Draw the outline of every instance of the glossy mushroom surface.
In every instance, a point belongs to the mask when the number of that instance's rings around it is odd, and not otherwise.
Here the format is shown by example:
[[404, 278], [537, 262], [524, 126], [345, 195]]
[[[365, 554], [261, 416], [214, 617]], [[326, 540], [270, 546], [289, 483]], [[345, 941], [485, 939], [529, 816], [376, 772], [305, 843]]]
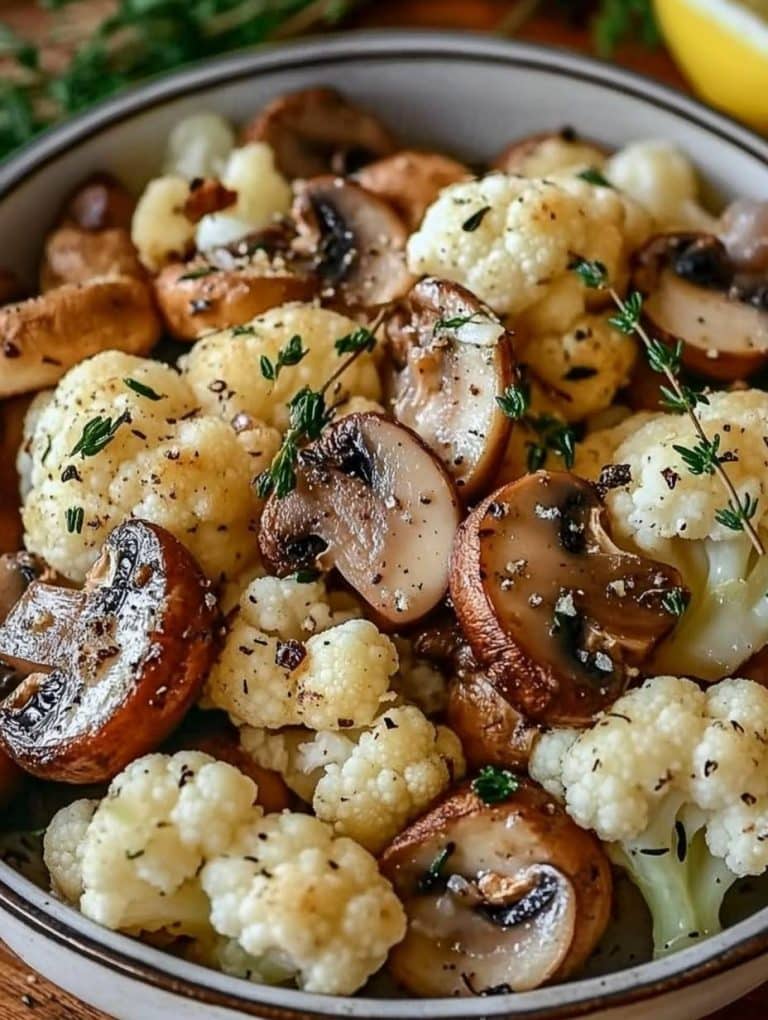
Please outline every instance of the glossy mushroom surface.
[[455, 482], [462, 499], [469, 500], [483, 493], [503, 458], [513, 422], [499, 409], [496, 399], [516, 377], [511, 336], [487, 307], [459, 284], [428, 277], [414, 286], [406, 299], [387, 322], [387, 335], [391, 359], [386, 371], [386, 387], [394, 416], [417, 432], [442, 461]]
[[0, 704], [0, 745], [22, 768], [38, 777], [77, 784], [109, 780], [131, 761], [158, 747], [195, 701], [215, 653], [216, 602], [200, 570], [185, 548], [163, 528], [133, 518], [118, 526], [108, 537], [100, 558], [90, 571], [81, 592], [33, 581], [0, 627], [0, 659], [25, 677]]
[[432, 997], [500, 994], [533, 989], [548, 981], [565, 979], [583, 965], [602, 935], [611, 912], [611, 867], [595, 836], [577, 827], [561, 807], [531, 781], [521, 780], [518, 789], [502, 803], [485, 803], [467, 786], [460, 788], [395, 839], [380, 859], [383, 873], [391, 880], [409, 915], [407, 935], [390, 953], [389, 968], [396, 981], [413, 994]]
[[320, 438], [299, 453], [296, 487], [281, 499], [275, 492], [268, 499], [260, 524], [259, 542], [263, 556], [273, 571], [281, 576], [321, 564], [326, 568], [335, 566], [350, 585], [383, 619], [402, 626], [423, 617], [442, 599], [447, 587], [451, 543], [459, 522], [459, 509], [454, 487], [440, 463], [412, 431], [380, 414], [367, 413], [347, 415], [328, 427]]
[[369, 192], [375, 194], [392, 205], [410, 231], [416, 230], [420, 224], [426, 210], [437, 198], [441, 190], [451, 184], [471, 178], [472, 174], [468, 167], [442, 154], [415, 150], [404, 150], [370, 163], [357, 172], [353, 179]]
[[477, 661], [499, 691], [514, 707], [535, 721], [553, 724], [584, 724], [619, 697], [655, 645], [674, 627], [678, 617], [664, 607], [664, 598], [674, 591], [684, 592], [679, 574], [672, 567], [620, 550], [609, 537], [606, 512], [593, 485], [571, 474], [540, 471], [504, 486], [480, 504], [463, 523], [454, 546], [451, 571], [451, 595], [461, 625]]
[[357, 106], [334, 89], [326, 87], [315, 87], [301, 90], [280, 96], [273, 100], [245, 127], [242, 137], [245, 142], [264, 141], [273, 149], [278, 169], [289, 178], [309, 178], [330, 172], [345, 174], [378, 157], [388, 155], [396, 148], [394, 138], [378, 118]]
[[709, 378], [725, 381], [744, 379], [768, 363], [768, 274], [747, 275], [737, 272], [723, 243], [713, 235], [690, 233], [656, 235], [636, 254], [633, 284], [644, 296], [643, 313], [652, 333], [666, 342], [683, 341], [683, 362], [688, 368]]
[[487, 764], [516, 769], [525, 768], [539, 730], [514, 707], [481, 671], [457, 674], [449, 684], [446, 712], [446, 723], [460, 738], [468, 765], [472, 768], [479, 768]]

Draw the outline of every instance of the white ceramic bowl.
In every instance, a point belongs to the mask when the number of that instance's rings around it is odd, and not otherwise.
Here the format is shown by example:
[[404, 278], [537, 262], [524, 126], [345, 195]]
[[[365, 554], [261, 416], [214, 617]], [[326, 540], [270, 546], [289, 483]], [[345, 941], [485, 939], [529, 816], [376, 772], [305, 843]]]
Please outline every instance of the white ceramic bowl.
[[[170, 127], [192, 110], [215, 109], [238, 122], [277, 93], [313, 84], [332, 84], [381, 114], [408, 143], [445, 150], [475, 161], [489, 157], [511, 138], [570, 123], [586, 135], [613, 146], [644, 137], [662, 137], [676, 142], [691, 156], [716, 192], [768, 197], [768, 143], [700, 105], [657, 84], [585, 58], [553, 50], [470, 36], [403, 32], [353, 34], [258, 51], [210, 63], [129, 92], [50, 133], [0, 168], [0, 236], [6, 241], [2, 259], [32, 278], [44, 235], [64, 195], [89, 171], [105, 168], [138, 185], [155, 172]], [[0, 934], [29, 964], [86, 1001], [123, 1020], [229, 1020], [238, 1015], [295, 1020], [300, 1016], [435, 1020], [506, 1017], [540, 1020], [587, 1016], [597, 1020], [698, 1020], [768, 978], [768, 908], [755, 914], [716, 937], [664, 960], [525, 994], [458, 1000], [335, 999], [254, 985], [194, 966], [100, 927], [53, 900], [6, 865], [0, 863]]]

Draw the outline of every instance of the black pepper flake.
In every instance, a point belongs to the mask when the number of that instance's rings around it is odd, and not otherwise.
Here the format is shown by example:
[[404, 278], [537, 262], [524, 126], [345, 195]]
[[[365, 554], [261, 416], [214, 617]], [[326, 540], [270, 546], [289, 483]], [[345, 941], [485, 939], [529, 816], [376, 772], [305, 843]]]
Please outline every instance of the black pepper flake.
[[669, 467], [665, 467], [661, 472], [662, 476], [670, 490], [674, 490], [675, 487], [681, 476], [676, 471]]
[[275, 656], [275, 663], [280, 667], [292, 671], [298, 668], [305, 658], [307, 653], [304, 645], [299, 641], [291, 639], [286, 641], [278, 641]]
[[74, 479], [79, 482], [83, 481], [75, 465], [68, 465], [61, 474], [61, 482], [67, 482]]
[[384, 724], [387, 730], [393, 730], [398, 728], [397, 724], [388, 715], [383, 717]]
[[462, 230], [468, 232], [474, 232], [481, 224], [487, 213], [491, 210], [491, 206], [484, 206], [466, 219], [462, 224]]

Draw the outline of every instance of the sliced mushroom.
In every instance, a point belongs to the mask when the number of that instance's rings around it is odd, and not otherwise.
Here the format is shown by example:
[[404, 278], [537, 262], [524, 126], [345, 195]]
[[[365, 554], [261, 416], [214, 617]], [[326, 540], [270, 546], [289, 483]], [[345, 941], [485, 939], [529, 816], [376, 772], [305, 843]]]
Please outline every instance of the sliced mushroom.
[[690, 369], [712, 379], [731, 381], [745, 378], [768, 363], [768, 276], [748, 276], [737, 274], [723, 243], [712, 235], [692, 233], [655, 235], [636, 255], [633, 284], [644, 296], [644, 315], [653, 333], [667, 342], [683, 341], [683, 362]]
[[764, 273], [768, 272], [768, 201], [740, 199], [728, 205], [720, 219], [719, 235], [727, 250], [732, 263], [739, 271]]
[[442, 189], [453, 183], [471, 178], [472, 173], [468, 167], [442, 154], [412, 150], [405, 150], [368, 164], [355, 174], [354, 178], [362, 187], [386, 201], [393, 207], [411, 232], [418, 228], [426, 210], [435, 200]]
[[404, 295], [413, 282], [405, 262], [405, 246], [408, 234], [403, 222], [389, 204], [355, 184], [333, 176], [323, 176], [306, 182], [297, 193], [292, 212], [299, 232], [294, 246], [297, 252], [313, 257], [315, 269], [328, 291], [337, 292], [348, 306], [368, 308], [389, 302]]
[[390, 953], [389, 968], [395, 979], [411, 993], [427, 997], [489, 995], [530, 990], [548, 981], [561, 980], [576, 972], [591, 954], [607, 925], [611, 908], [612, 888], [610, 863], [594, 836], [576, 826], [560, 806], [532, 782], [524, 780], [504, 803], [486, 804], [465, 785], [397, 837], [381, 858], [381, 868], [402, 901], [409, 919], [406, 937]]
[[605, 510], [593, 485], [571, 474], [541, 471], [506, 485], [480, 504], [463, 523], [455, 541], [451, 571], [451, 593], [459, 621], [480, 666], [509, 703], [534, 720], [555, 724], [584, 724], [619, 697], [653, 648], [674, 626], [678, 617], [664, 608], [665, 595], [684, 592], [679, 574], [673, 568], [620, 550], [608, 534]]
[[281, 256], [271, 260], [264, 252], [254, 252], [241, 258], [224, 249], [217, 249], [197, 257], [189, 262], [176, 262], [165, 267], [154, 280], [156, 300], [168, 330], [178, 340], [193, 341], [204, 333], [243, 324], [266, 311], [287, 302], [311, 300], [317, 294], [318, 282], [311, 274], [295, 271]]
[[539, 730], [507, 701], [488, 678], [481, 672], [455, 675], [449, 686], [446, 719], [447, 724], [460, 738], [468, 765], [472, 768], [479, 768], [487, 764], [513, 768], [525, 768]]
[[90, 569], [83, 591], [72, 591], [35, 581], [29, 586], [0, 629], [0, 659], [26, 677], [0, 704], [0, 744], [19, 766], [38, 777], [79, 784], [108, 780], [134, 759], [159, 747], [196, 699], [215, 654], [216, 601], [194, 560], [180, 543], [161, 527], [135, 519], [120, 524], [107, 539], [99, 561]]
[[136, 201], [126, 188], [109, 173], [98, 172], [91, 175], [75, 190], [66, 203], [62, 219], [88, 231], [99, 231], [122, 228], [129, 231]]
[[122, 277], [94, 279], [84, 284], [66, 284], [38, 297], [0, 308], [0, 398], [38, 390], [55, 384], [70, 367], [101, 351], [114, 349], [137, 355], [147, 355], [160, 337], [162, 329], [148, 286], [135, 278]]
[[512, 339], [493, 313], [470, 292], [455, 283], [427, 277], [413, 287], [404, 303], [388, 321], [387, 331], [392, 357], [388, 365], [386, 384], [394, 416], [418, 433], [444, 463], [464, 500], [470, 500], [482, 493], [504, 457], [512, 422], [499, 408], [496, 398], [515, 378]]
[[459, 520], [458, 502], [452, 483], [440, 463], [412, 431], [380, 414], [367, 413], [347, 415], [327, 428], [320, 439], [300, 452], [296, 488], [282, 499], [273, 493], [267, 502], [261, 519], [259, 542], [264, 559], [280, 577], [321, 563], [325, 567], [335, 566], [350, 585], [385, 619], [403, 626], [423, 617], [441, 600], [447, 588], [450, 548]]
[[13, 552], [21, 547], [23, 531], [20, 510], [20, 481], [17, 468], [17, 457], [24, 438], [24, 419], [31, 400], [27, 397], [20, 397], [13, 399], [0, 401], [0, 554]]
[[380, 156], [386, 156], [396, 148], [393, 136], [377, 118], [353, 104], [334, 89], [326, 87], [315, 87], [294, 92], [273, 99], [257, 117], [243, 129], [243, 142], [262, 141], [268, 143], [274, 151], [278, 169], [289, 178], [309, 178], [330, 172], [345, 174]]
[[591, 141], [583, 139], [570, 127], [566, 127], [557, 132], [543, 132], [515, 140], [506, 146], [492, 161], [491, 168], [511, 174], [517, 174], [528, 177], [542, 177], [567, 167], [583, 164], [601, 165], [608, 153], [605, 148]]

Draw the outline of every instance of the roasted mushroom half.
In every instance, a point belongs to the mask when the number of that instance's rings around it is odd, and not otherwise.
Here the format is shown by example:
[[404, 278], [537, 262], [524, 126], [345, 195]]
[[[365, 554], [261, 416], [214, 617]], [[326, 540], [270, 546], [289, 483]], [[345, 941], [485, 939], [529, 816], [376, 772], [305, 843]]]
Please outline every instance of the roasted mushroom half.
[[324, 296], [336, 294], [346, 306], [368, 308], [387, 303], [404, 295], [414, 280], [406, 268], [405, 247], [408, 235], [404, 223], [389, 204], [355, 184], [333, 176], [322, 176], [306, 182], [298, 191], [292, 212], [299, 233], [294, 246], [298, 254], [312, 257], [314, 268], [325, 287]]
[[288, 178], [309, 178], [329, 172], [346, 174], [378, 157], [388, 155], [396, 148], [392, 135], [377, 118], [358, 107], [332, 88], [318, 87], [302, 90], [278, 97], [268, 104], [262, 112], [244, 128], [243, 141], [264, 141], [272, 147], [279, 170]]
[[455, 283], [428, 277], [412, 287], [407, 299], [388, 321], [387, 333], [392, 357], [388, 368], [387, 388], [394, 416], [417, 432], [444, 463], [465, 501], [478, 496], [493, 476], [505, 452], [512, 422], [499, 408], [496, 399], [515, 377], [511, 338], [494, 314], [466, 289]]
[[157, 525], [131, 519], [112, 531], [81, 592], [33, 581], [0, 627], [0, 660], [26, 677], [0, 704], [0, 745], [25, 770], [42, 778], [78, 784], [108, 780], [133, 759], [157, 748], [194, 702], [215, 653], [216, 602], [194, 560], [176, 539]]
[[582, 966], [600, 940], [610, 915], [612, 885], [610, 865], [596, 838], [573, 823], [561, 807], [530, 781], [521, 781], [517, 790], [504, 803], [485, 803], [468, 786], [460, 789], [401, 834], [385, 852], [380, 864], [405, 906], [408, 917], [407, 937], [391, 951], [389, 966], [394, 978], [411, 993], [427, 997], [488, 995], [529, 990], [549, 981], [565, 979]]
[[463, 523], [455, 541], [451, 571], [451, 593], [460, 623], [480, 666], [507, 700], [528, 717], [548, 723], [584, 724], [618, 697], [657, 642], [672, 629], [678, 617], [665, 608], [665, 598], [673, 592], [685, 595], [679, 574], [671, 567], [625, 552], [613, 543], [607, 530], [605, 510], [593, 485], [571, 474], [541, 471], [504, 486], [478, 506]]
[[508, 702], [489, 679], [480, 671], [469, 673], [460, 673], [452, 678], [449, 686], [445, 721], [460, 738], [468, 765], [475, 769], [487, 764], [515, 768], [525, 768], [539, 730]]
[[652, 332], [665, 341], [683, 340], [683, 362], [690, 369], [712, 379], [728, 381], [746, 378], [768, 363], [768, 275], [764, 272], [754, 274], [738, 273], [723, 243], [712, 235], [692, 233], [655, 235], [636, 255], [633, 284], [645, 297], [643, 312]]
[[382, 415], [368, 413], [347, 415], [327, 428], [319, 440], [300, 451], [295, 488], [282, 498], [274, 492], [266, 504], [260, 525], [259, 542], [265, 560], [280, 577], [319, 564], [336, 567], [349, 584], [386, 620], [403, 626], [424, 616], [441, 600], [447, 588], [450, 547], [460, 518], [454, 486], [439, 462], [412, 431]]
[[447, 156], [438, 153], [412, 150], [404, 150], [370, 163], [355, 174], [354, 178], [363, 188], [388, 202], [397, 212], [410, 231], [416, 230], [420, 224], [426, 210], [437, 198], [441, 190], [451, 184], [470, 178], [472, 174], [469, 168]]

